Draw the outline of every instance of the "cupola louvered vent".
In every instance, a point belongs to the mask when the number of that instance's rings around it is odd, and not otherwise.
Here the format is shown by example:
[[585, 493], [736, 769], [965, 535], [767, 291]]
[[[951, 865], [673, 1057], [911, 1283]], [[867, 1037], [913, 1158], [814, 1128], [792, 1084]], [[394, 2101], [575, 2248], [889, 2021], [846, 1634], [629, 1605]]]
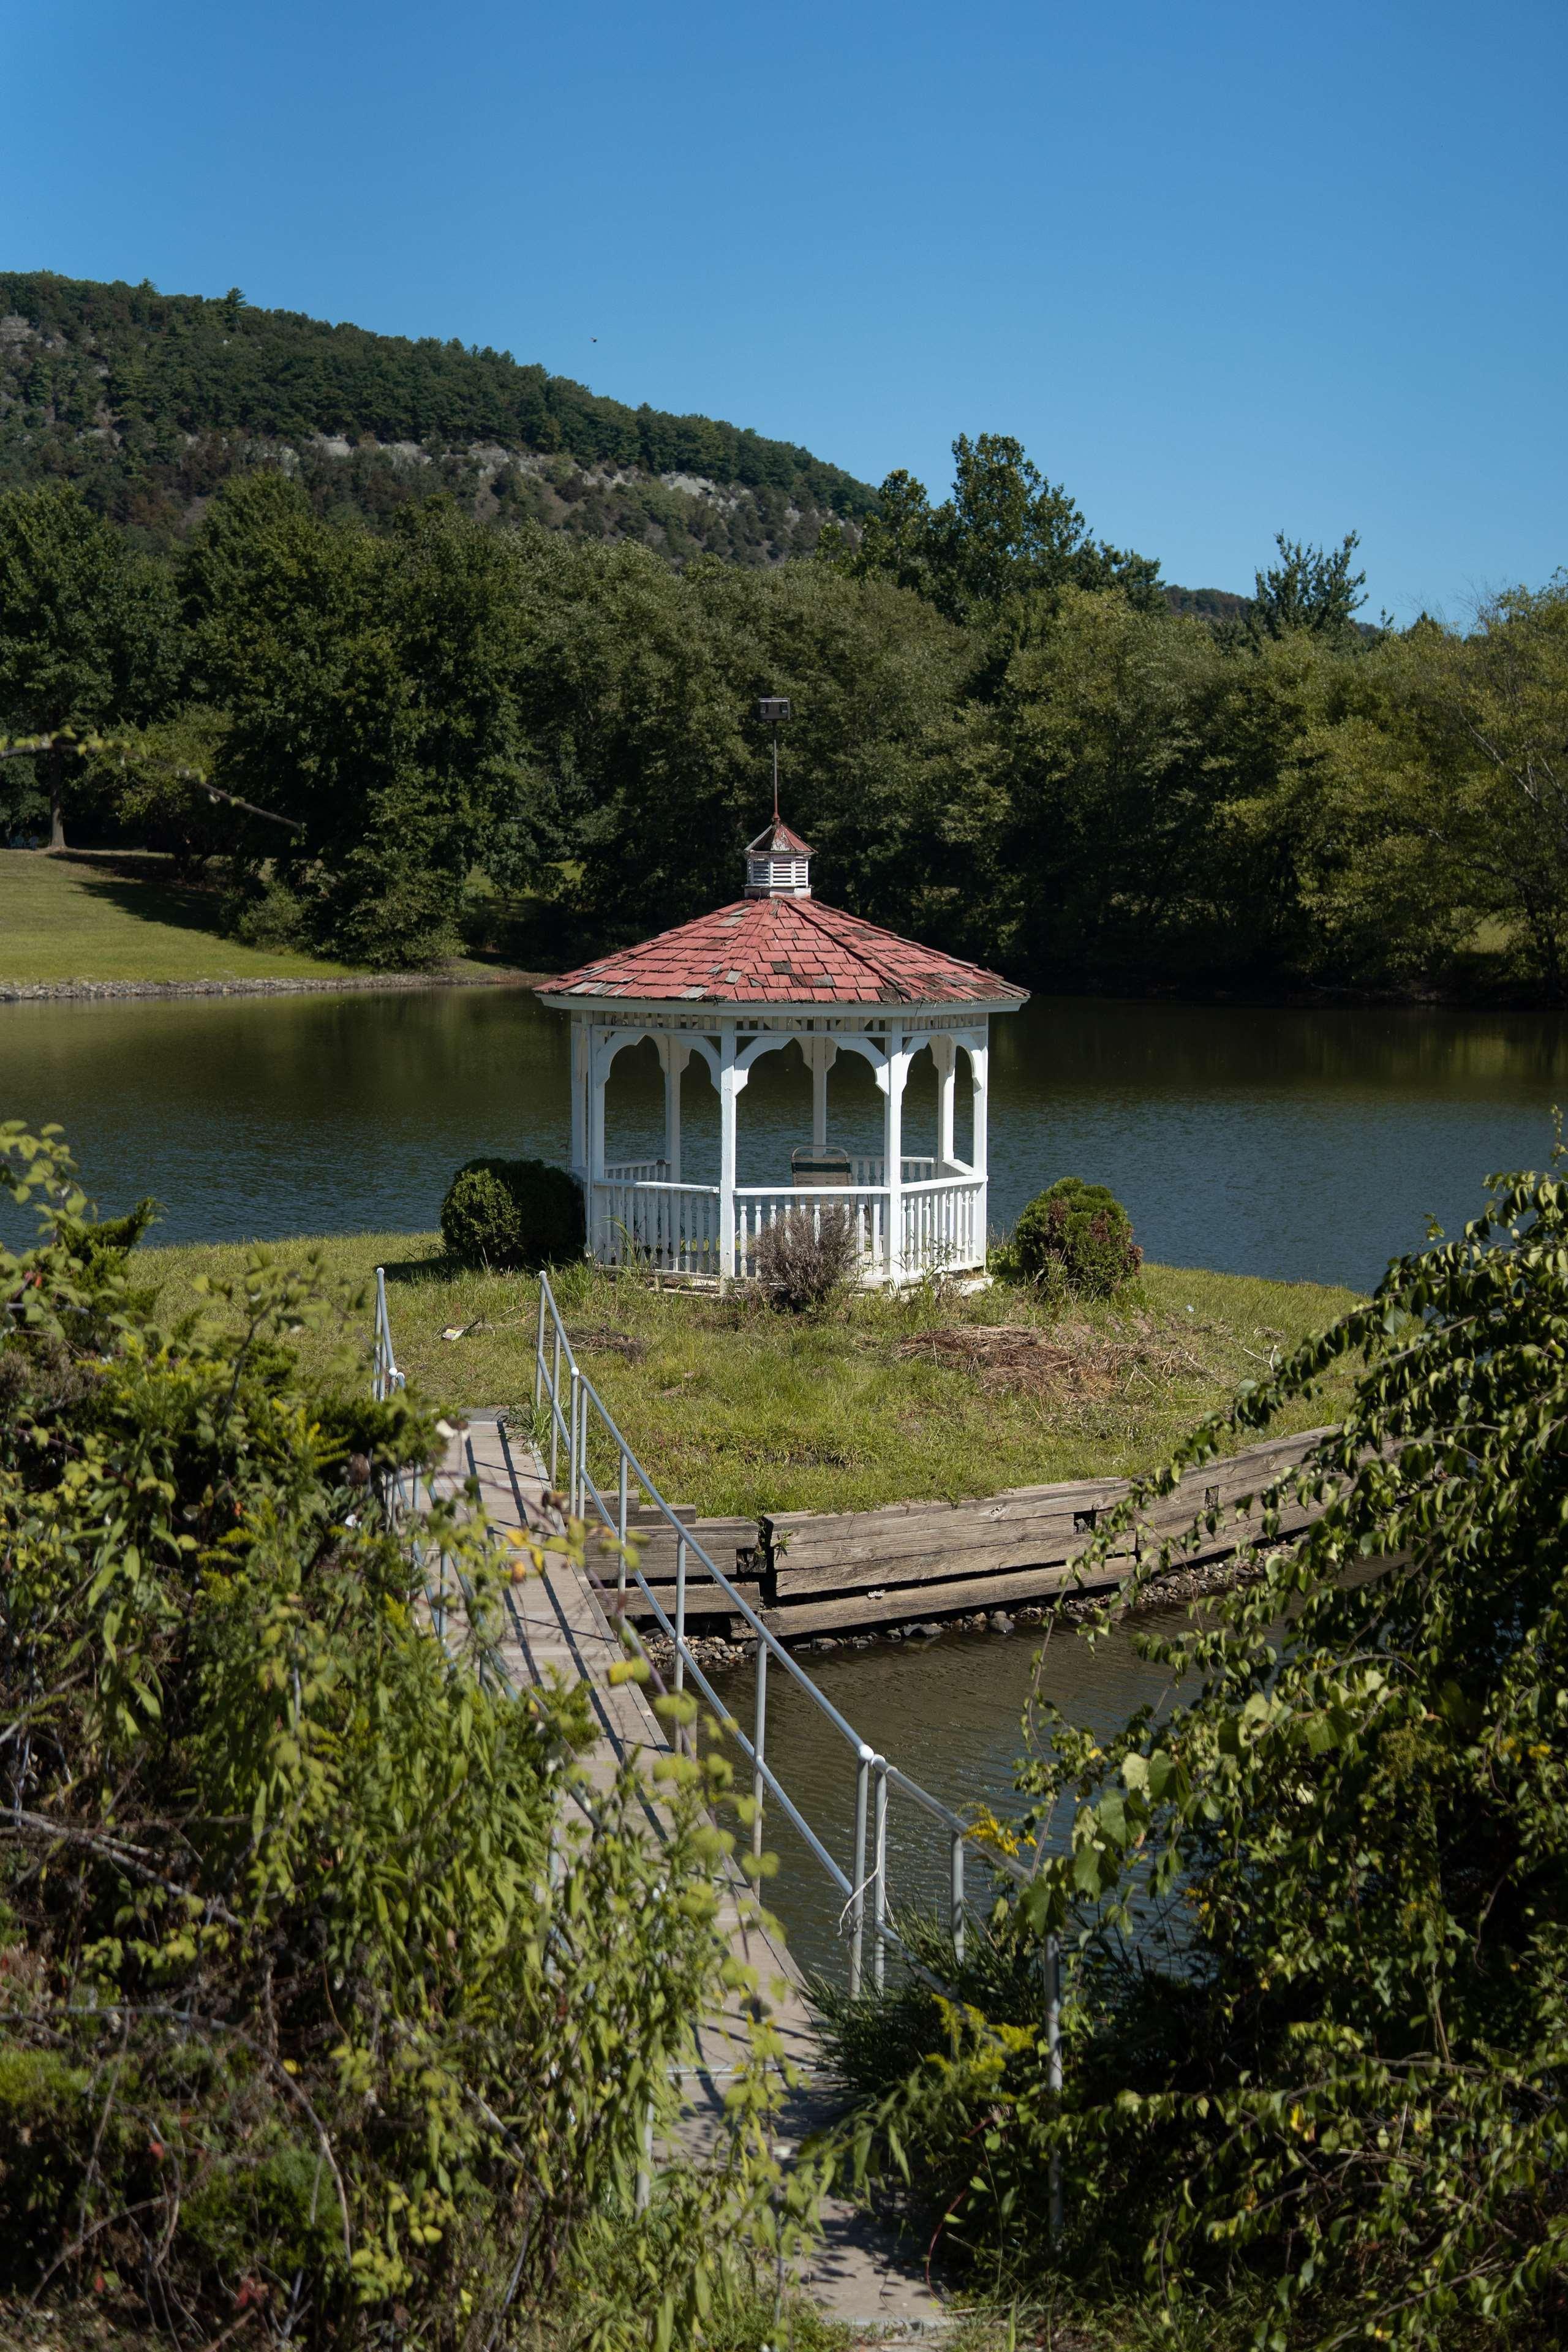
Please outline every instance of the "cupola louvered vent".
[[747, 897], [788, 897], [805, 898], [810, 898], [809, 862], [812, 853], [808, 845], [776, 819], [748, 846], [746, 890]]

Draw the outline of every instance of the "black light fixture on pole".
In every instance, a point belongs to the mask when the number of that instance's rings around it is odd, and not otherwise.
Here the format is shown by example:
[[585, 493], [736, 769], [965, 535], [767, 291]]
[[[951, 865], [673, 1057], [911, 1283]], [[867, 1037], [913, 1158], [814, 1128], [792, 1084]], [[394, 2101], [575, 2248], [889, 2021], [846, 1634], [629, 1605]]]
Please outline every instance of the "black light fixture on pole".
[[771, 725], [773, 731], [773, 815], [775, 824], [779, 820], [779, 730], [781, 725], [791, 720], [792, 709], [790, 698], [778, 697], [760, 698], [758, 704], [759, 715], [763, 723]]

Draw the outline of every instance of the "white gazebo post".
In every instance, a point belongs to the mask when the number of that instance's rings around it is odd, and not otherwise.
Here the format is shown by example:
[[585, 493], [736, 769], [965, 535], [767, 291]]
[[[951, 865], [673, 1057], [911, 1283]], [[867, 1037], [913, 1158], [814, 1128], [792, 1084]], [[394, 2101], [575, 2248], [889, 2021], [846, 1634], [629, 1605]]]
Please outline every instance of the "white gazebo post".
[[886, 1205], [886, 1269], [888, 1281], [895, 1285], [901, 1281], [903, 1267], [902, 1139], [901, 1126], [902, 1099], [910, 1060], [907, 1041], [899, 1031], [889, 1031], [883, 1069], [878, 1074], [885, 1087], [884, 1125], [884, 1177]]
[[979, 1042], [970, 1042], [969, 1049], [973, 1076], [973, 1168], [977, 1178], [985, 1181], [988, 1171], [988, 1045], [983, 1037]]
[[813, 1152], [819, 1155], [826, 1151], [827, 1141], [827, 1075], [837, 1057], [837, 1046], [831, 1038], [818, 1034], [803, 1038], [803, 1049], [813, 1080]]
[[657, 1040], [665, 1079], [665, 1138], [664, 1153], [669, 1183], [681, 1182], [681, 1077], [692, 1053], [690, 1044], [671, 1034], [665, 1034]]
[[721, 1101], [721, 1152], [719, 1201], [720, 1232], [720, 1271], [722, 1281], [731, 1279], [735, 1272], [735, 1202], [737, 1108], [739, 1093], [744, 1084], [744, 1076], [736, 1066], [736, 1031], [732, 1023], [723, 1025], [721, 1042], [720, 1097]]
[[570, 1069], [571, 1170], [587, 1192], [589, 1180], [587, 1133], [587, 1072], [589, 1050], [588, 1024], [582, 1015], [573, 1015], [570, 1026]]
[[955, 1122], [956, 1040], [949, 1034], [938, 1033], [929, 1040], [938, 1077], [938, 1124], [936, 1176], [940, 1179], [948, 1175], [955, 1164], [954, 1128]]
[[594, 1255], [601, 1255], [608, 1235], [607, 1213], [601, 1195], [606, 1181], [605, 1139], [605, 1093], [616, 1040], [612, 1030], [590, 1031], [589, 1074], [587, 1109], [589, 1229]]

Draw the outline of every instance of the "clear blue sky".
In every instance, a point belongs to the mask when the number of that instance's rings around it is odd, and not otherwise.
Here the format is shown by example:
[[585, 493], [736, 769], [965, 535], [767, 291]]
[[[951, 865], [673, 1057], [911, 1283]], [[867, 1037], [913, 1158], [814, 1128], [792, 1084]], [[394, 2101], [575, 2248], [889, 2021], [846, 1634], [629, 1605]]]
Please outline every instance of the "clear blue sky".
[[1272, 0], [1078, 0], [716, 5], [279, 0], [265, 9], [167, 0], [2, 0], [4, 264], [247, 298], [385, 331], [493, 343], [630, 402], [719, 415], [802, 443], [874, 481], [898, 464], [944, 488], [957, 431], [1007, 430], [1077, 496], [1096, 532], [1158, 556], [1172, 580], [1246, 588], [1276, 529], [1325, 541], [1359, 528], [1373, 609], [1463, 611], [1477, 593], [1568, 563], [1563, 132], [1568, 17], [1563, 0], [1355, 0], [1286, 7]]

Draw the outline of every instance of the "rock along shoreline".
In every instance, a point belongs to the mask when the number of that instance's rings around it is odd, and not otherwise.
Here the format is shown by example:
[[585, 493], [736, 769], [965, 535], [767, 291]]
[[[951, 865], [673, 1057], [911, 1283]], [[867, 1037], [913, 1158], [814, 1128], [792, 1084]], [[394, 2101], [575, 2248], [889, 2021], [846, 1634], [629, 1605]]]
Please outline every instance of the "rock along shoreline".
[[452, 972], [253, 978], [162, 982], [149, 981], [72, 981], [54, 982], [26, 982], [0, 980], [0, 1003], [58, 1001], [165, 1000], [229, 996], [265, 996], [382, 992], [408, 992], [462, 987], [518, 987], [531, 985], [551, 975], [506, 969], [483, 973]]

